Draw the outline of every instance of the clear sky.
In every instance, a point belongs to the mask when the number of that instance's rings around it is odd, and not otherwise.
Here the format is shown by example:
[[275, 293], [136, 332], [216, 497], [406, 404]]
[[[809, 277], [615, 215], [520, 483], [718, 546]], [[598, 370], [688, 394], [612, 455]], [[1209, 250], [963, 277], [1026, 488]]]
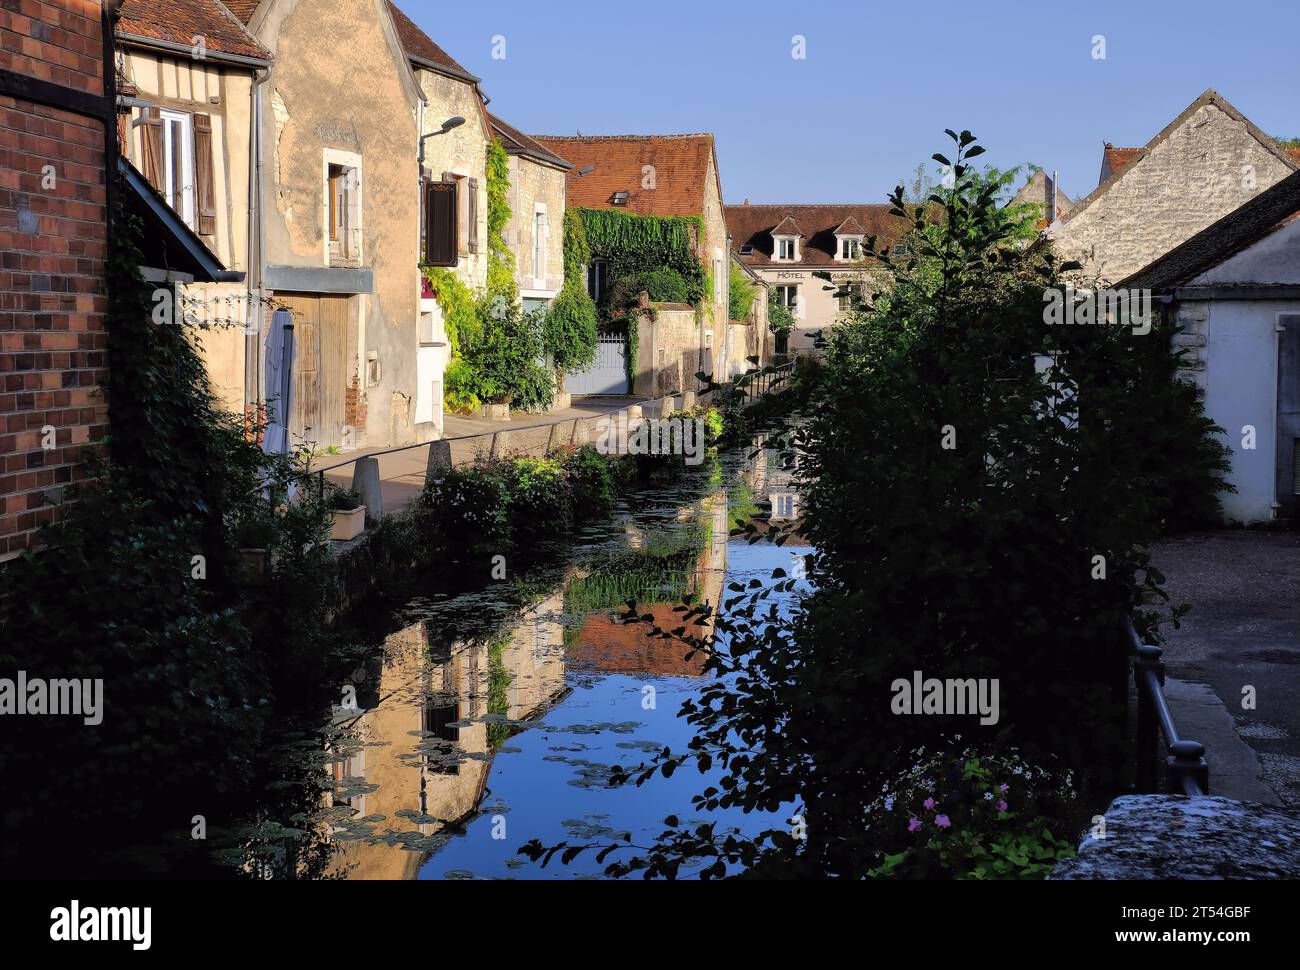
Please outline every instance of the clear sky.
[[[1300, 137], [1300, 0], [1124, 0], [1009, 2], [861, 2], [670, 0], [498, 0], [449, 5], [445, 0], [397, 0], [398, 4], [459, 62], [481, 78], [493, 111], [528, 133], [590, 134], [714, 132], [726, 202], [875, 202], [948, 143], [943, 128], [969, 128], [989, 150], [984, 160], [1004, 168], [1028, 162], [1059, 171], [1061, 188], [1077, 199], [1096, 187], [1103, 142], [1140, 147], [1208, 87], [1216, 89], [1269, 135]], [[795, 34], [806, 38], [804, 59], [792, 57]], [[1105, 59], [1094, 58], [1094, 36], [1105, 37]]]

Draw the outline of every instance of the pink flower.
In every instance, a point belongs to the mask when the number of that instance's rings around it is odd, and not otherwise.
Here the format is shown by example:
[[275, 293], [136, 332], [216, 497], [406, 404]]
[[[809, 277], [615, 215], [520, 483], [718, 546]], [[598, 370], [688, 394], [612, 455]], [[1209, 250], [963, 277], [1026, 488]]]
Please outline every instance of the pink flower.
[[1008, 809], [1008, 803], [1004, 800], [999, 800], [996, 805], [997, 810], [1000, 812], [1006, 812]]
[[936, 815], [935, 822], [936, 826], [940, 828], [949, 828], [951, 825], [950, 819], [945, 815]]
[[934, 810], [936, 803], [933, 798], [927, 798], [923, 803], [923, 807], [928, 810]]
[[914, 817], [909, 820], [908, 829], [909, 832], [914, 832], [921, 828], [923, 824], [920, 819]]

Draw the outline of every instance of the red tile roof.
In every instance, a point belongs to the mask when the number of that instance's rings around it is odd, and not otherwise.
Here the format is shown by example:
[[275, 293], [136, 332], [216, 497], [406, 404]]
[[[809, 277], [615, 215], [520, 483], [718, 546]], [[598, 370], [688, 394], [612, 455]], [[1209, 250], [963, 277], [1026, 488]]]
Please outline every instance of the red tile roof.
[[909, 221], [890, 214], [890, 204], [827, 204], [818, 205], [732, 205], [725, 208], [728, 229], [738, 253], [741, 246], [753, 246], [752, 255], [739, 255], [739, 260], [748, 265], [766, 265], [772, 263], [773, 246], [772, 233], [779, 223], [794, 219], [802, 227], [804, 234], [799, 263], [790, 265], [837, 265], [835, 231], [849, 219], [856, 220], [866, 236], [877, 235], [877, 247], [898, 242], [910, 227]]
[[[594, 170], [585, 176], [570, 178], [568, 185], [568, 203], [570, 207], [601, 209], [614, 208], [611, 200], [616, 192], [628, 192], [628, 205], [616, 207], [641, 215], [676, 216], [702, 216], [705, 210], [706, 187], [714, 160], [714, 140], [710, 133], [677, 135], [532, 136], [546, 149], [568, 160], [578, 171], [591, 165]], [[642, 187], [651, 171], [654, 178], [654, 188]], [[717, 178], [715, 165], [712, 177]]]
[[786, 216], [780, 223], [770, 230], [772, 235], [796, 236], [803, 237], [803, 232], [792, 217]]
[[567, 170], [573, 167], [570, 162], [550, 151], [532, 138], [492, 113], [487, 114], [494, 133], [501, 141], [507, 153], [524, 155]]
[[254, 39], [231, 11], [219, 0], [125, 0], [116, 32], [120, 38], [127, 35], [191, 46], [196, 35], [202, 36], [207, 50], [270, 61], [270, 53]]
[[836, 228], [835, 233], [839, 235], [866, 235], [866, 231], [857, 220], [854, 216], [850, 216]]
[[1117, 148], [1106, 142], [1103, 151], [1103, 159], [1099, 182], [1104, 182], [1127, 166], [1138, 153], [1142, 151], [1142, 148], [1125, 147]]
[[474, 82], [479, 80], [449, 55], [439, 46], [394, 3], [388, 0], [388, 6], [400, 41], [409, 58], [416, 59], [437, 70]]
[[247, 25], [262, 0], [223, 0], [226, 7], [243, 23]]

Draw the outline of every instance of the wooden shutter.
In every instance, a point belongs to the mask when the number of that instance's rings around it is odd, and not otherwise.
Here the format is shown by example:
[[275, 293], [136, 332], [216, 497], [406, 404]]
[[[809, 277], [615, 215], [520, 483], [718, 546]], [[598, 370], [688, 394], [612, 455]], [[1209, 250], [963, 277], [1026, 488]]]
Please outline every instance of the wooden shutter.
[[214, 168], [211, 118], [206, 114], [195, 114], [193, 118], [194, 141], [195, 201], [198, 218], [198, 234], [208, 236], [216, 235], [216, 213], [214, 195]]
[[432, 266], [455, 267], [458, 259], [458, 218], [456, 181], [426, 182], [425, 201], [425, 263]]
[[467, 234], [468, 252], [473, 253], [478, 253], [478, 183], [476, 179], [468, 178], [468, 201]]
[[155, 107], [144, 108], [142, 115], [144, 122], [140, 127], [141, 145], [140, 171], [154, 188], [165, 194], [165, 182], [162, 120], [159, 110]]

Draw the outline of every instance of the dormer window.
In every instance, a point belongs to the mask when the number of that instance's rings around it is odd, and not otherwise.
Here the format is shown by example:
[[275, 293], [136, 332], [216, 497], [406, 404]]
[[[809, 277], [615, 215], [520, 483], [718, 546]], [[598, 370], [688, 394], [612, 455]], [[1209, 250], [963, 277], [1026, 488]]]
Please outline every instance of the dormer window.
[[778, 223], [771, 231], [774, 246], [773, 251], [775, 261], [797, 262], [801, 258], [799, 241], [802, 237], [803, 233], [791, 217], [787, 216]]
[[842, 261], [856, 261], [861, 258], [862, 246], [862, 237], [856, 236], [837, 236], [838, 247], [837, 258]]
[[614, 192], [611, 200], [613, 205], [618, 206], [627, 206], [629, 199], [629, 193], [625, 191]]

